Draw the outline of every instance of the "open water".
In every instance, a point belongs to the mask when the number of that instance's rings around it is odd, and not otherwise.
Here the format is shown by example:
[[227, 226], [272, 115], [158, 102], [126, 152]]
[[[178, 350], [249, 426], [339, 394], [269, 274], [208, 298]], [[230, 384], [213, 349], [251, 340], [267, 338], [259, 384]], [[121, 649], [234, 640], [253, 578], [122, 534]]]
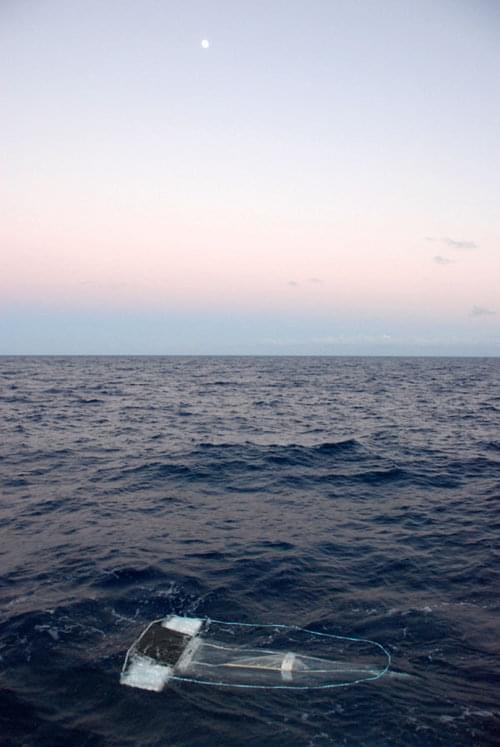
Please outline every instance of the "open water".
[[[118, 747], [397, 745], [499, 745], [500, 723], [500, 541], [500, 359], [268, 358], [0, 358], [0, 744], [4, 747]], [[119, 675], [126, 650], [149, 620], [173, 613], [251, 622], [296, 624], [320, 631], [375, 639], [390, 651], [397, 676], [337, 690], [300, 692], [236, 691], [176, 682], [159, 695], [120, 686]]]

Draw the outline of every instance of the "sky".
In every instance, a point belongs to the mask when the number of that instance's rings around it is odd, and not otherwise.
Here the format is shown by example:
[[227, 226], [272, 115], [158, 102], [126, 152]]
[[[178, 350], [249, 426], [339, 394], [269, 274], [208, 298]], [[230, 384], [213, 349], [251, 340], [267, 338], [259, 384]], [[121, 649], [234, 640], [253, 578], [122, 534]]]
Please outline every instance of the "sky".
[[0, 354], [163, 354], [500, 355], [500, 3], [493, 0], [256, 0], [251, 3], [238, 0], [0, 0]]

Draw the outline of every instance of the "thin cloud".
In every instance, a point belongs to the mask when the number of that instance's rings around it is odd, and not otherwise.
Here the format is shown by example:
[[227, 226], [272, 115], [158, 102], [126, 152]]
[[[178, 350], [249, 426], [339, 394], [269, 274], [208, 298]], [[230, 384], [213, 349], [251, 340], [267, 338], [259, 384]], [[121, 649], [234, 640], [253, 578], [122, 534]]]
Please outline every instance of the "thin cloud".
[[453, 260], [450, 259], [446, 257], [440, 255], [436, 255], [433, 259], [436, 264], [443, 266], [453, 263]]
[[463, 240], [455, 240], [447, 237], [442, 239], [442, 242], [448, 246], [454, 249], [463, 250], [471, 250], [479, 248], [479, 245], [473, 241]]
[[430, 236], [423, 237], [428, 242], [437, 242], [442, 243], [455, 250], [473, 250], [479, 248], [479, 244], [473, 241], [469, 240], [456, 240], [449, 237], [438, 238]]
[[481, 306], [477, 305], [473, 305], [471, 312], [471, 316], [478, 317], [487, 316], [491, 316], [496, 315], [496, 311], [493, 310], [486, 307]]
[[292, 287], [298, 287], [299, 283], [297, 281], [291, 280], [287, 282], [287, 284]]
[[320, 278], [315, 277], [311, 277], [310, 279], [309, 277], [309, 282], [315, 284], [319, 284], [322, 282]]

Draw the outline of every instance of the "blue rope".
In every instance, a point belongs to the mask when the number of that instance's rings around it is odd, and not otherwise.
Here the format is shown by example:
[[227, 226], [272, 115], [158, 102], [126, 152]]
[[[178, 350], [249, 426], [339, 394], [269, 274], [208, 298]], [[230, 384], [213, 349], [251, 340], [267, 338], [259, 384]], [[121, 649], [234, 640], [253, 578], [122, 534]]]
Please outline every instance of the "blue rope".
[[334, 683], [319, 685], [266, 685], [229, 683], [222, 681], [212, 681], [173, 675], [171, 679], [195, 684], [246, 689], [316, 690], [346, 687], [380, 679], [389, 671], [391, 664], [391, 654], [382, 644], [365, 638], [339, 635], [314, 631], [298, 626], [292, 626], [281, 624], [257, 624], [232, 621], [223, 621], [206, 617], [200, 619], [217, 624], [229, 626], [298, 630], [314, 636], [367, 644], [377, 647], [386, 656], [386, 665], [381, 671], [369, 676], [346, 682]]

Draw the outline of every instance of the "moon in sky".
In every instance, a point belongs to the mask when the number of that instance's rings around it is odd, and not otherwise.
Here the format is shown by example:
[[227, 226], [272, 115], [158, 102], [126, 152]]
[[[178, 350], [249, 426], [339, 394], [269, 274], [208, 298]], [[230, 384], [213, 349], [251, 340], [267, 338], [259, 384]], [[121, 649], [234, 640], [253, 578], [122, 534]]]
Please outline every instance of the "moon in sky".
[[201, 47], [204, 49], [208, 49], [210, 45], [210, 43], [207, 39], [203, 39], [201, 42]]

